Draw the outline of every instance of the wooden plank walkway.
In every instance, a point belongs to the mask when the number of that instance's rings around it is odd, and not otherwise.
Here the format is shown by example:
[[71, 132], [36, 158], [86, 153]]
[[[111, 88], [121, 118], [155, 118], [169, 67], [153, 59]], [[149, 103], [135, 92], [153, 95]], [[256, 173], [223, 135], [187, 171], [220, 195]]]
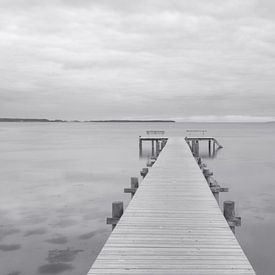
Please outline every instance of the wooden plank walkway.
[[88, 274], [168, 274], [209, 275], [256, 274], [249, 262], [223, 216], [219, 207], [186, 142], [183, 138], [169, 138], [168, 142], [136, 193], [119, 222], [107, 241]]

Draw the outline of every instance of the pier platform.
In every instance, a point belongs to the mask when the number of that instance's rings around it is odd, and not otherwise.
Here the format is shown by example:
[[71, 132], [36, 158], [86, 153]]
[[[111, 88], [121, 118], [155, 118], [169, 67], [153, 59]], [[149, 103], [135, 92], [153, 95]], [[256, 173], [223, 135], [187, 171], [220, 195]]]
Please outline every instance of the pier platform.
[[181, 138], [169, 138], [166, 145], [160, 153], [157, 160], [141, 183], [135, 194], [88, 273], [89, 275], [102, 274], [162, 274], [209, 275], [256, 274], [225, 219], [185, 139]]

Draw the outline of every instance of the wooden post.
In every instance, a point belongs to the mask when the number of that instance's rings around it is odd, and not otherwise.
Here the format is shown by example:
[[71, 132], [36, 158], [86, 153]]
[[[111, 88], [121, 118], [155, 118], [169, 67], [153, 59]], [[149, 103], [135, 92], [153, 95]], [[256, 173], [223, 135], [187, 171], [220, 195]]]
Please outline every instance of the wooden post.
[[141, 158], [142, 154], [142, 140], [140, 135], [139, 137], [139, 155]]
[[112, 205], [112, 218], [107, 218], [107, 224], [112, 224], [112, 230], [114, 229], [119, 220], [123, 214], [123, 202], [121, 201], [116, 201], [118, 202], [113, 202]]
[[156, 140], [156, 155], [158, 158], [160, 151], [160, 147], [159, 140]]
[[211, 139], [209, 139], [208, 144], [209, 156], [211, 156]]
[[[224, 201], [224, 216], [227, 221], [231, 221], [235, 216], [235, 205], [234, 201]], [[235, 234], [235, 226], [230, 226], [231, 229], [234, 234]]]
[[150, 158], [147, 162], [147, 167], [152, 167], [156, 161], [156, 158], [152, 158], [154, 157]]
[[195, 147], [195, 140], [192, 139], [191, 144], [191, 150], [194, 155]]
[[215, 148], [216, 143], [213, 139], [213, 157], [215, 154], [216, 146]]
[[137, 190], [139, 186], [138, 178], [134, 177], [131, 177], [131, 187], [129, 188], [124, 188], [124, 193], [131, 193], [131, 197], [132, 199]]
[[153, 157], [155, 153], [154, 150], [154, 140], [152, 140], [152, 155]]
[[235, 234], [235, 226], [240, 226], [241, 224], [241, 218], [239, 217], [235, 217], [235, 205], [234, 201], [224, 201], [224, 216], [228, 223], [233, 233]]
[[195, 156], [198, 157], [199, 155], [199, 142], [200, 141], [196, 140], [195, 145]]
[[149, 170], [148, 168], [143, 168], [140, 173], [143, 178], [146, 176]]
[[165, 148], [166, 143], [164, 139], [161, 141], [161, 150], [163, 150], [164, 146]]
[[209, 170], [211, 169], [203, 168], [203, 173], [206, 179], [208, 180], [209, 177], [213, 175], [213, 174], [214, 173]]
[[213, 192], [213, 194], [218, 204], [219, 204], [219, 192]]
[[218, 183], [214, 178], [210, 176], [210, 177], [207, 178], [208, 183], [213, 194], [218, 204], [219, 204], [219, 193], [222, 192], [228, 192], [229, 190], [229, 189], [225, 187], [221, 187]]
[[136, 190], [139, 186], [138, 178], [136, 177], [131, 177], [131, 188], [136, 188]]

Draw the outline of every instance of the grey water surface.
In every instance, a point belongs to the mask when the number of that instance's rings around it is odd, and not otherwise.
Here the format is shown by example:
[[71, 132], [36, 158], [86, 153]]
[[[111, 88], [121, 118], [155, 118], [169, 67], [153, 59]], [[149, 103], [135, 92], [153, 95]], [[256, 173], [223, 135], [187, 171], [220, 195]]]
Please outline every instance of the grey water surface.
[[106, 217], [110, 215], [112, 201], [123, 200], [126, 206], [129, 201], [129, 195], [123, 193], [123, 188], [129, 186], [131, 176], [138, 176], [140, 169], [145, 166], [146, 159], [139, 159], [138, 148], [138, 136], [144, 134], [146, 130], [165, 130], [168, 136], [186, 136], [186, 129], [207, 129], [206, 135], [215, 136], [224, 147], [213, 157], [209, 158], [206, 144], [200, 146], [201, 154], [205, 157], [205, 161], [214, 173], [216, 179], [222, 186], [231, 188], [229, 192], [221, 195], [221, 201], [228, 199], [236, 201], [237, 214], [242, 217], [242, 226], [237, 229], [237, 237], [246, 254], [258, 274], [267, 275], [274, 274], [275, 268], [274, 256], [275, 252], [275, 203], [275, 182], [274, 178], [275, 162], [275, 123], [252, 123], [248, 124], [220, 123], [88, 123], [0, 123], [0, 275], [28, 275], [51, 274], [85, 275], [110, 234], [110, 226], [105, 225]]

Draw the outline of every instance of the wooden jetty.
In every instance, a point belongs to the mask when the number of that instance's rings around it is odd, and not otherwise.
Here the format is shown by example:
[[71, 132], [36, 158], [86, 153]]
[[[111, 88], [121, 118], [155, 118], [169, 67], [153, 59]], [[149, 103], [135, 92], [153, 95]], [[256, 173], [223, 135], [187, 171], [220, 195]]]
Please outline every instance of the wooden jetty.
[[163, 274], [210, 275], [255, 274], [253, 269], [229, 226], [220, 209], [210, 189], [206, 179], [200, 169], [185, 139], [181, 138], [169, 138], [167, 144], [163, 149], [158, 158], [136, 190], [135, 194], [111, 234], [88, 274]]
[[[144, 141], [148, 141], [152, 143], [152, 155], [154, 155], [156, 151], [156, 154], [157, 156], [165, 145], [168, 139], [168, 137], [158, 136], [139, 136], [139, 154], [141, 157], [143, 148], [143, 143]], [[147, 133], [151, 132], [152, 131], [147, 131]]]

